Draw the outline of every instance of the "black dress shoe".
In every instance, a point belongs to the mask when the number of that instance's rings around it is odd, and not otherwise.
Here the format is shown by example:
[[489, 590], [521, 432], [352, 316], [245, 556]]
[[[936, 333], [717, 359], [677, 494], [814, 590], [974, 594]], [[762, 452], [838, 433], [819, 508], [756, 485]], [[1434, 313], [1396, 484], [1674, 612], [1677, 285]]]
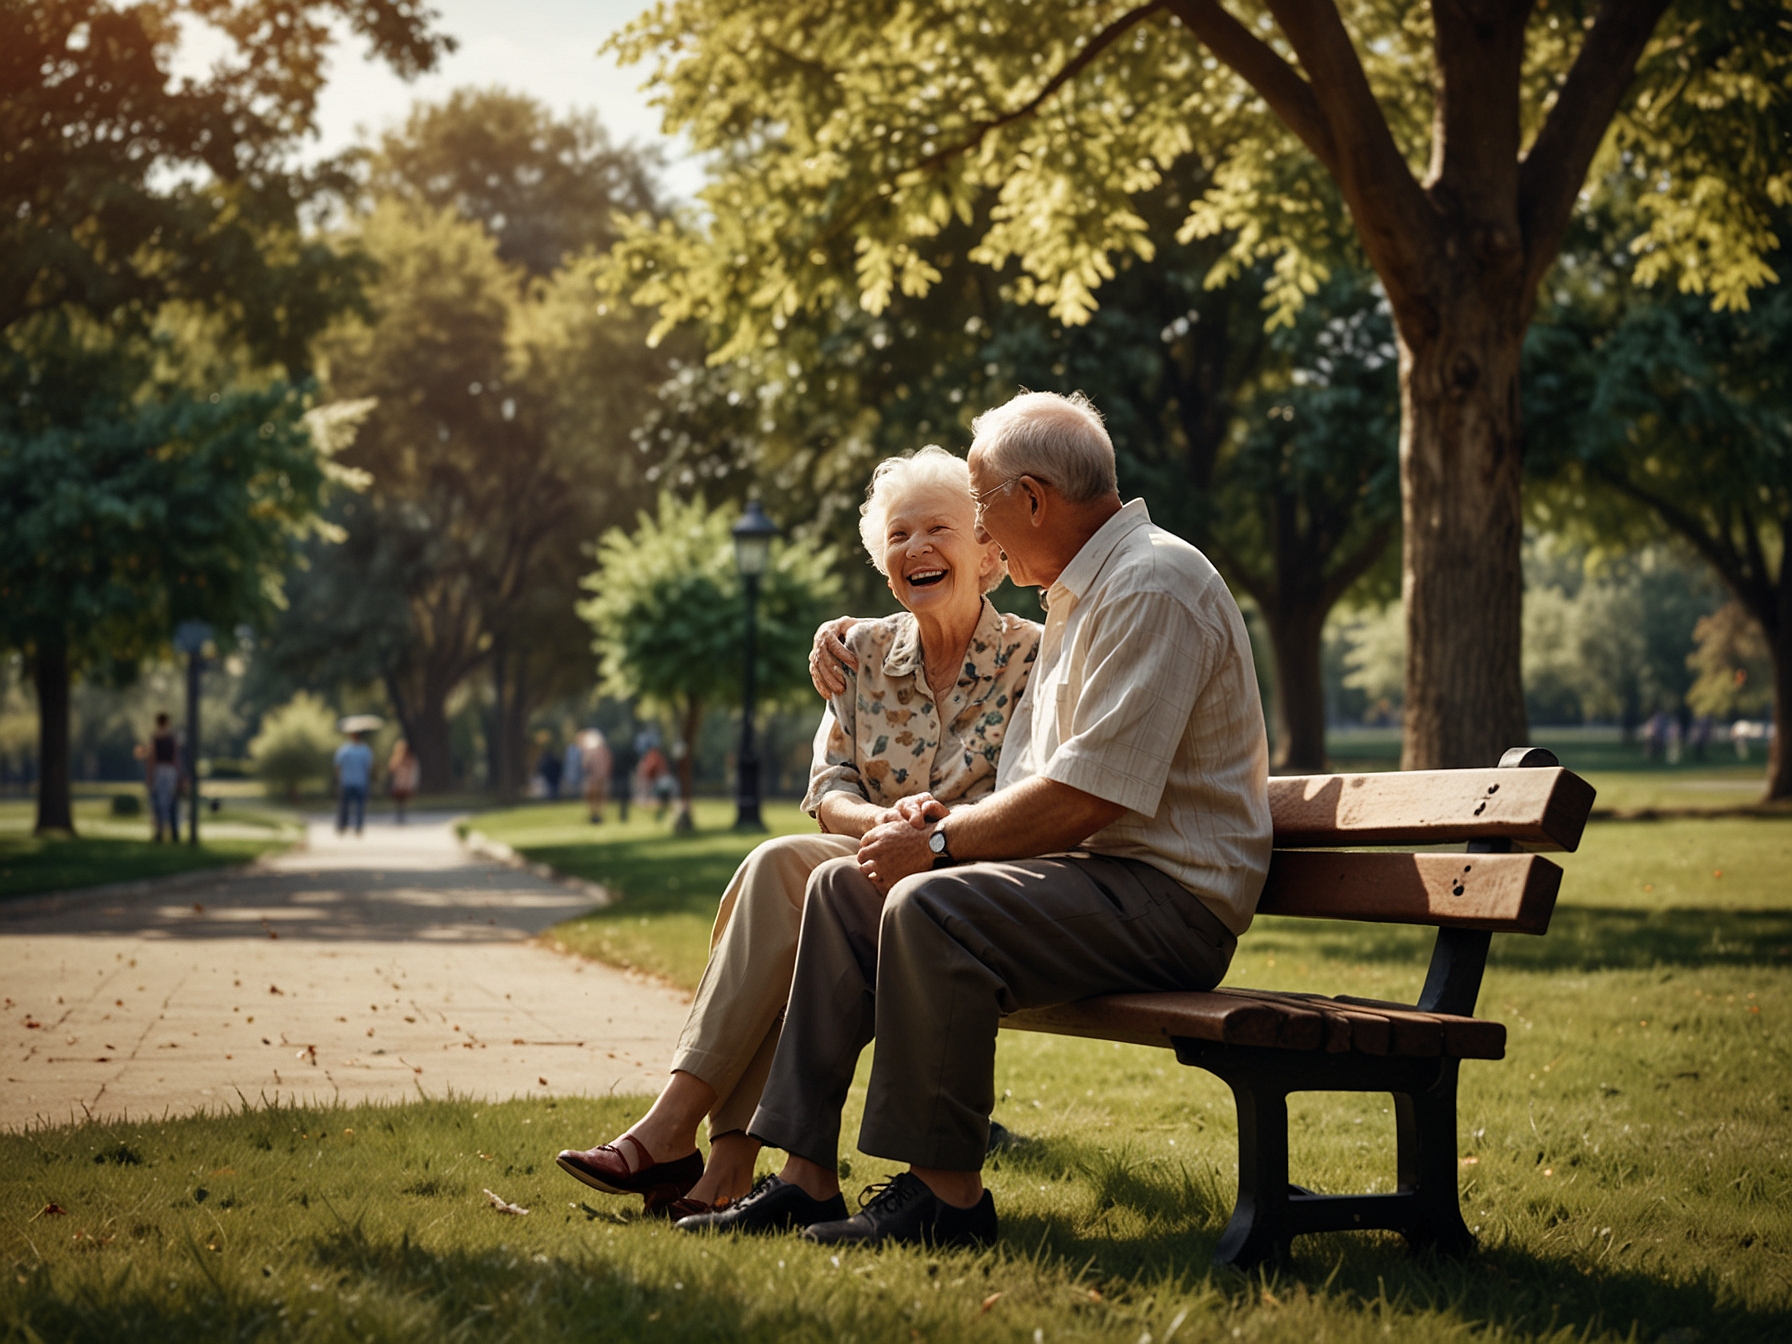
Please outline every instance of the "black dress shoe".
[[825, 1201], [815, 1200], [797, 1186], [772, 1175], [758, 1182], [750, 1193], [724, 1208], [679, 1219], [673, 1226], [680, 1230], [767, 1234], [797, 1229], [844, 1218], [847, 1206], [839, 1193]]
[[814, 1223], [803, 1232], [803, 1238], [825, 1244], [852, 1243], [875, 1245], [891, 1243], [941, 1247], [987, 1245], [997, 1240], [998, 1226], [992, 1194], [986, 1189], [977, 1205], [963, 1210], [940, 1199], [925, 1183], [911, 1173], [903, 1173], [880, 1185], [866, 1188], [871, 1197], [858, 1214], [842, 1221]]

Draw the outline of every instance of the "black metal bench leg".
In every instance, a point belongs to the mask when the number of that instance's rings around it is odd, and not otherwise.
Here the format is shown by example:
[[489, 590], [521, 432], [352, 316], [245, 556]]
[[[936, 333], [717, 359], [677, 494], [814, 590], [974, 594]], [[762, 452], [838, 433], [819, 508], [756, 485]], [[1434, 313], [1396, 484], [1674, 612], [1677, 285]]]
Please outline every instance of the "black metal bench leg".
[[1294, 1232], [1289, 1222], [1288, 1151], [1288, 1125], [1286, 1092], [1272, 1084], [1235, 1077], [1225, 1078], [1234, 1093], [1237, 1117], [1239, 1161], [1238, 1195], [1234, 1212], [1213, 1255], [1213, 1264], [1247, 1270], [1265, 1261], [1286, 1261]]
[[1415, 1250], [1432, 1249], [1447, 1255], [1467, 1255], [1477, 1243], [1461, 1216], [1458, 1190], [1456, 1108], [1458, 1061], [1448, 1060], [1434, 1085], [1425, 1091], [1394, 1094], [1398, 1149], [1397, 1169], [1399, 1191], [1411, 1198], [1401, 1230]]

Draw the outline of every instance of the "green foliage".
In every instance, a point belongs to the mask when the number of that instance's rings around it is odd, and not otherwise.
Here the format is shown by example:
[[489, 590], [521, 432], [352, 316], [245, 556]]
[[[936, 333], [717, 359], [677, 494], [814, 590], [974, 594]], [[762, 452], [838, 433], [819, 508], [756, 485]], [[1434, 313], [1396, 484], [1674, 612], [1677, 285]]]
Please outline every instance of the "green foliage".
[[103, 400], [74, 425], [36, 415], [34, 407], [0, 409], [0, 642], [15, 648], [64, 631], [80, 657], [132, 660], [164, 641], [177, 621], [196, 617], [221, 626], [263, 621], [279, 601], [279, 582], [295, 546], [309, 531], [332, 469], [305, 419], [305, 402], [297, 392], [277, 386], [263, 391], [233, 391], [199, 399], [177, 391], [129, 406]]
[[302, 691], [285, 704], [265, 714], [260, 730], [248, 746], [257, 774], [270, 787], [295, 800], [305, 784], [327, 784], [331, 777], [333, 754], [340, 740], [335, 728], [335, 715], [319, 697]]
[[657, 207], [651, 171], [655, 161], [631, 147], [616, 148], [594, 115], [580, 113], [559, 120], [541, 103], [524, 94], [489, 88], [455, 90], [441, 103], [415, 105], [403, 128], [385, 135], [372, 159], [369, 185], [377, 195], [434, 210], [452, 209], [463, 219], [483, 225], [496, 240], [500, 259], [544, 277], [580, 255], [605, 251], [616, 238], [615, 214], [653, 213]]
[[[1634, 216], [1616, 210], [1581, 239], [1558, 281], [1549, 318], [1533, 330], [1527, 355], [1528, 447], [1534, 472], [1548, 481], [1535, 497], [1532, 513], [1544, 523], [1615, 548], [1665, 533], [1677, 537], [1709, 565], [1764, 635], [1771, 668], [1757, 682], [1757, 690], [1792, 685], [1792, 571], [1784, 561], [1792, 521], [1792, 279], [1774, 282], [1758, 292], [1749, 308], [1715, 309], [1697, 294], [1642, 292], [1615, 287], [1611, 281], [1632, 254], [1620, 243]], [[1792, 796], [1792, 755], [1777, 739], [1769, 770], [1770, 796]], [[1703, 705], [1725, 704], [1727, 695], [1709, 678], [1699, 693]], [[1783, 723], [1792, 709], [1780, 702], [1775, 714]], [[1785, 252], [1770, 257], [1783, 268]]]
[[[613, 527], [597, 545], [598, 568], [583, 581], [594, 594], [579, 610], [594, 632], [606, 690], [675, 709], [736, 702], [741, 689], [741, 655], [745, 645], [745, 610], [729, 531], [737, 515], [725, 505], [712, 509], [700, 498], [684, 502], [663, 491], [655, 514], [640, 513], [633, 534]], [[789, 544], [773, 548], [771, 565], [761, 581], [757, 612], [757, 682], [767, 699], [808, 687], [807, 653], [814, 627], [833, 612], [838, 596], [834, 551]]]
[[[454, 44], [428, 30], [433, 14], [404, 0], [278, 0], [246, 8], [195, 0], [112, 4], [105, 0], [51, 0], [0, 6], [0, 200], [0, 330], [37, 316], [72, 311], [96, 318], [125, 334], [147, 332], [166, 303], [184, 300], [226, 317], [235, 337], [298, 373], [306, 366], [305, 342], [327, 316], [351, 298], [359, 265], [300, 232], [300, 209], [323, 191], [349, 185], [337, 166], [295, 169], [288, 154], [313, 129], [335, 20], [365, 39], [373, 54], [406, 76], [429, 69]], [[227, 41], [226, 50], [204, 76], [174, 78], [172, 68], [184, 25], [204, 18]]]
[[1699, 620], [1694, 632], [1696, 647], [1687, 662], [1697, 676], [1685, 699], [1696, 712], [1722, 718], [1765, 714], [1774, 706], [1772, 653], [1758, 624], [1739, 603], [1733, 601]]
[[[1064, 323], [1085, 323], [1125, 257], [1148, 259], [1171, 237], [1222, 239], [1211, 284], [1265, 264], [1271, 322], [1286, 322], [1329, 276], [1345, 227], [1314, 157], [1232, 66], [1190, 36], [1181, 6], [1150, 4], [949, 4], [705, 3], [687, 0], [642, 16], [612, 44], [626, 60], [653, 61], [669, 129], [717, 156], [718, 175], [702, 195], [706, 218], [638, 222], [617, 252], [613, 284], [661, 312], [663, 331], [690, 320], [714, 330], [717, 362], [778, 345], [796, 317], [854, 305], [878, 314], [898, 295], [922, 294], [948, 270], [947, 233], [976, 221], [970, 258], [999, 271], [1014, 300], [1041, 304]], [[1763, 258], [1777, 245], [1768, 220], [1787, 194], [1788, 18], [1775, 0], [1677, 5], [1649, 42], [1609, 143], [1608, 158], [1657, 193], [1640, 279], [1669, 273], [1731, 305], [1769, 276]], [[1351, 3], [1338, 8], [1393, 148], [1420, 177], [1433, 150], [1434, 19], [1427, 8]], [[1538, 6], [1526, 34], [1517, 104], [1527, 138], [1536, 134], [1593, 22], [1579, 4]], [[1149, 202], [1185, 158], [1201, 158], [1211, 179], [1167, 231], [1152, 227]], [[1234, 7], [1270, 62], [1292, 60], [1290, 44], [1267, 8]], [[1374, 139], [1381, 128], [1336, 126], [1337, 141]]]
[[1531, 562], [1525, 610], [1524, 645], [1526, 693], [1533, 722], [1570, 723], [1585, 720], [1619, 721], [1631, 727], [1658, 710], [1675, 715], [1685, 712], [1695, 674], [1689, 667], [1697, 625], [1721, 604], [1721, 594], [1709, 574], [1661, 544], [1617, 556], [1600, 556], [1540, 540], [1529, 548]]
[[313, 549], [294, 587], [294, 615], [274, 634], [269, 665], [300, 685], [379, 682], [419, 756], [425, 790], [447, 788], [453, 769], [447, 702], [476, 673], [490, 676], [487, 779], [500, 790], [518, 788], [527, 772], [526, 727], [531, 712], [550, 699], [586, 693], [594, 674], [586, 629], [574, 613], [585, 542], [650, 498], [641, 477], [654, 458], [629, 437], [669, 358], [645, 348], [643, 319], [594, 295], [585, 249], [607, 240], [612, 208], [649, 208], [648, 160], [631, 149], [613, 150], [589, 119], [556, 120], [527, 97], [486, 90], [417, 109], [403, 131], [386, 136], [372, 160], [370, 207], [339, 240], [378, 264], [363, 312], [338, 323], [318, 345], [330, 389], [373, 406], [346, 460], [369, 473], [375, 486], [334, 513], [344, 544]]

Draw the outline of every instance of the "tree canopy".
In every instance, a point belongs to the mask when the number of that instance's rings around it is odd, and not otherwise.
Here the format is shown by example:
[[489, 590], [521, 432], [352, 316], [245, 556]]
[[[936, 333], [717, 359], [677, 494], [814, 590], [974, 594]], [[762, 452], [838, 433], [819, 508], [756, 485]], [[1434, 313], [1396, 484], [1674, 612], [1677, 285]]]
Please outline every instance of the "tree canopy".
[[[617, 527], [605, 533], [596, 550], [598, 566], [583, 582], [594, 595], [579, 608], [594, 633], [606, 690], [675, 712], [686, 748], [679, 764], [684, 810], [688, 816], [692, 765], [704, 715], [709, 707], [739, 702], [746, 614], [729, 531], [738, 514], [730, 507], [710, 508], [700, 497], [685, 502], [664, 491], [654, 513], [642, 512], [632, 533]], [[757, 609], [757, 685], [767, 700], [808, 688], [807, 652], [814, 626], [836, 613], [840, 585], [833, 573], [836, 554], [830, 549], [788, 544], [773, 546], [771, 565], [762, 579]]]
[[1309, 0], [959, 4], [954, 0], [856, 5], [678, 0], [642, 17], [615, 44], [624, 57], [654, 61], [668, 125], [717, 157], [701, 220], [641, 222], [616, 252], [615, 285], [659, 311], [663, 330], [690, 320], [710, 329], [715, 361], [781, 346], [797, 315], [853, 304], [875, 313], [945, 275], [954, 227], [976, 226], [966, 256], [999, 272], [1005, 295], [1087, 323], [1123, 256], [1150, 257], [1166, 240], [1150, 209], [1179, 160], [1198, 157], [1211, 178], [1168, 231], [1224, 242], [1207, 279], [1218, 284], [1252, 264], [1269, 267], [1268, 321], [1286, 323], [1333, 269], [1339, 242], [1353, 234], [1384, 286], [1401, 350], [1403, 546], [1408, 599], [1406, 764], [1486, 764], [1525, 732], [1519, 661], [1522, 434], [1518, 390], [1523, 331], [1592, 171], [1594, 197], [1612, 176], [1649, 188], [1635, 278], [1672, 282], [1732, 308], [1769, 277], [1773, 211], [1789, 192], [1792, 25], [1778, 0], [1607, 0], [1508, 5], [1439, 0], [1422, 8]]

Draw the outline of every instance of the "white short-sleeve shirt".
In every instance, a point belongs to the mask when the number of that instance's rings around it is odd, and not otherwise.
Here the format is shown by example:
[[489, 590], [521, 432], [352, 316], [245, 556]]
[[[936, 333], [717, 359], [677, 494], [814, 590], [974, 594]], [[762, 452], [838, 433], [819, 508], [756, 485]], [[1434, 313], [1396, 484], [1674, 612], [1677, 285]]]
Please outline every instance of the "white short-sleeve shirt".
[[1272, 841], [1266, 731], [1248, 636], [1238, 607], [1216, 569], [1197, 548], [1151, 523], [1144, 500], [1132, 500], [1091, 537], [1047, 592], [1047, 617], [1039, 655], [1020, 710], [1026, 728], [1010, 732], [1001, 758], [998, 789], [1038, 774], [1128, 808], [1120, 819], [1090, 837], [1083, 847], [1092, 852], [1143, 860], [1177, 879], [1237, 935], [1249, 927], [1268, 868]]

